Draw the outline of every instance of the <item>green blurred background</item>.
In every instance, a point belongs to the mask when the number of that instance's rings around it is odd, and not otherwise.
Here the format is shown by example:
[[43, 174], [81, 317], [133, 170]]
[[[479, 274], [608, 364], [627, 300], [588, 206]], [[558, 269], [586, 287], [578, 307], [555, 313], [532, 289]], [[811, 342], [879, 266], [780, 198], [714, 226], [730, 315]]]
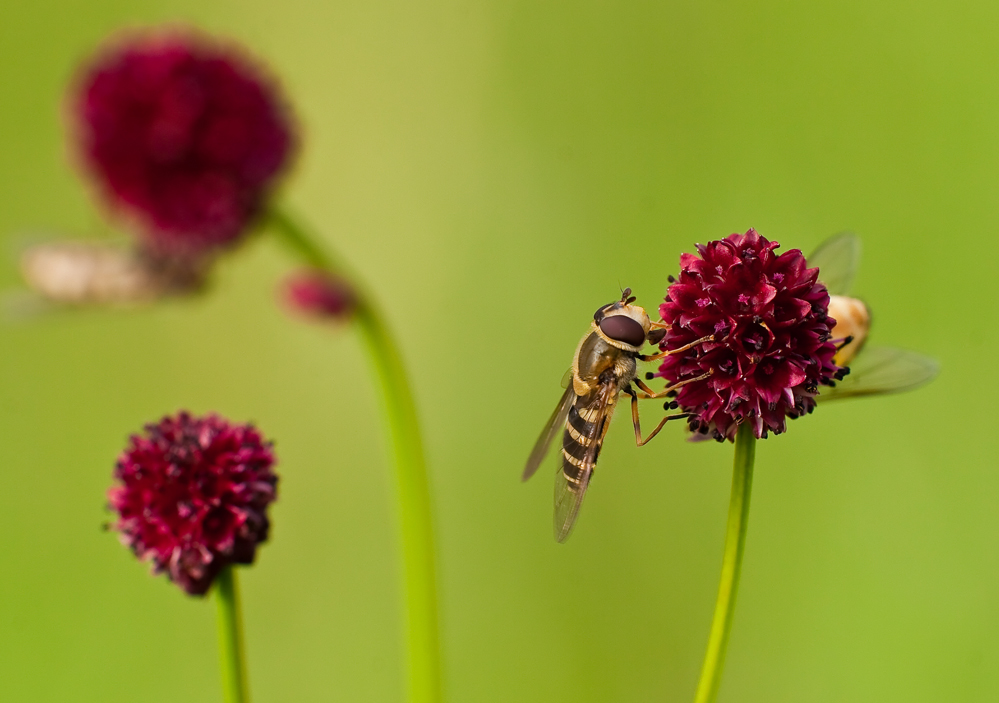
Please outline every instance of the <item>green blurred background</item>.
[[[551, 540], [551, 479], [518, 482], [524, 458], [560, 393], [559, 380], [594, 309], [628, 285], [654, 309], [682, 250], [748, 227], [805, 252], [839, 229], [860, 232], [866, 248], [856, 290], [875, 310], [874, 341], [921, 349], [943, 362], [939, 380], [914, 394], [828, 406], [760, 445], [744, 575], [721, 702], [992, 701], [999, 698], [999, 478], [995, 471], [996, 234], [999, 217], [999, 7], [993, 3], [591, 2], [405, 2], [4, 0], [0, 36], [0, 232], [6, 241], [0, 285], [18, 286], [14, 253], [24, 233], [99, 236], [108, 228], [64, 156], [61, 96], [78, 63], [109, 32], [128, 25], [183, 19], [244, 41], [282, 76], [304, 126], [305, 151], [282, 196], [370, 281], [402, 342], [425, 430], [438, 537], [445, 686], [449, 702], [691, 700], [715, 597], [731, 468], [732, 446], [686, 444], [679, 426], [639, 450], [623, 417], [611, 429], [599, 474], [572, 540], [562, 547]], [[277, 243], [262, 235], [223, 262], [208, 296], [141, 311], [62, 314], [0, 328], [0, 699], [7, 701], [219, 701], [212, 602], [191, 599], [141, 565], [101, 527], [114, 457], [141, 423], [182, 407], [256, 422], [277, 442], [282, 480], [272, 539], [242, 578], [255, 701], [401, 701], [403, 686], [394, 501], [373, 387], [353, 333], [289, 321], [274, 302], [274, 287], [291, 262]]]

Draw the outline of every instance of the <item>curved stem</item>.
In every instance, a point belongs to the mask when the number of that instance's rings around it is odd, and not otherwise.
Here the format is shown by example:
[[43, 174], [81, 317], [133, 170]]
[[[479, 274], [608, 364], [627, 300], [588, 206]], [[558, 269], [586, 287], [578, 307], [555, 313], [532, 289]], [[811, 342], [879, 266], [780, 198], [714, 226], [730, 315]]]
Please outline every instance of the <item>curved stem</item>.
[[735, 604], [747, 529], [756, 440], [750, 422], [740, 425], [736, 438], [734, 467], [723, 560], [718, 595], [702, 670], [695, 698], [695, 703], [714, 703], [719, 689]]
[[240, 600], [234, 567], [230, 565], [226, 567], [218, 574], [214, 586], [217, 609], [217, 620], [223, 692], [225, 703], [249, 703], [249, 693], [247, 685], [243, 641]]
[[[399, 510], [405, 586], [409, 687], [409, 700], [413, 703], [436, 703], [441, 700], [438, 628], [433, 537], [427, 475], [414, 402], [400, 355], [379, 311], [357, 283], [352, 281], [357, 303], [353, 315], [379, 383], [383, 407], [391, 441]], [[328, 273], [353, 279], [340, 263], [328, 254], [299, 226], [284, 213], [273, 210], [270, 219], [276, 231], [305, 263]]]

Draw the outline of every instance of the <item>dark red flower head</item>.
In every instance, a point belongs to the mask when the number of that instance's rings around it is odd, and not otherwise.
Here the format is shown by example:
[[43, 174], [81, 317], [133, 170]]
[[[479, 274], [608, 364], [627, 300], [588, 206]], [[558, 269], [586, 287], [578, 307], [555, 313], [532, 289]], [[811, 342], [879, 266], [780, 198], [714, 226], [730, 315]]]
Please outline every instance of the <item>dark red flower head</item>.
[[676, 399], [682, 409], [690, 413], [690, 429], [718, 440], [733, 440], [739, 423], [752, 422], [756, 438], [785, 431], [785, 416], [796, 418], [813, 410], [818, 385], [831, 385], [848, 371], [833, 364], [837, 346], [830, 340], [835, 321], [827, 315], [829, 296], [825, 287], [817, 281], [818, 269], [809, 269], [801, 252], [796, 249], [777, 255], [778, 242], [770, 242], [751, 228], [746, 234], [736, 234], [697, 248], [700, 255], [682, 254], [680, 278], [670, 286], [659, 315], [670, 327], [660, 346], [667, 352], [713, 334], [713, 340], [667, 357], [657, 373], [672, 383], [710, 373], [710, 377], [682, 386]]
[[284, 282], [282, 296], [287, 307], [293, 311], [314, 318], [324, 320], [338, 320], [347, 318], [353, 311], [356, 304], [356, 297], [352, 288], [345, 280], [314, 269], [303, 269], [290, 275]]
[[108, 491], [110, 506], [120, 515], [115, 525], [123, 541], [140, 559], [152, 561], [155, 572], [166, 572], [171, 580], [192, 595], [205, 594], [218, 572], [227, 565], [253, 563], [257, 545], [267, 540], [269, 525], [266, 509], [276, 498], [277, 477], [272, 470], [275, 459], [270, 446], [251, 425], [233, 425], [215, 414], [198, 418], [183, 412], [146, 426], [143, 435], [132, 435], [129, 445], [119, 458], [113, 475], [119, 483]]
[[290, 117], [275, 86], [240, 52], [190, 31], [157, 32], [132, 35], [99, 55], [86, 70], [71, 103], [79, 151], [87, 168], [97, 177], [110, 204], [140, 221], [149, 243], [155, 247], [195, 252], [232, 242], [247, 229], [293, 149], [293, 133]]

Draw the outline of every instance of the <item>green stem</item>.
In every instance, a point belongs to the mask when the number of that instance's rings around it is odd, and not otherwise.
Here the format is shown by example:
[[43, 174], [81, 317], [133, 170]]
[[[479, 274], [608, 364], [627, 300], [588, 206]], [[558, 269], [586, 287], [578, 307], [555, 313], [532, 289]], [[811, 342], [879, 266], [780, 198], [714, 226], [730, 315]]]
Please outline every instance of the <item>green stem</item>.
[[695, 698], [695, 703], [713, 703], [718, 693], [733, 616], [747, 530], [756, 440], [750, 423], [740, 425], [736, 438], [733, 476], [723, 560], [717, 600], [700, 679]]
[[227, 566], [217, 576], [214, 586], [217, 609], [217, 618], [220, 659], [224, 697], [225, 703], [249, 703], [249, 693], [246, 677], [240, 602], [237, 582], [233, 566]]
[[[401, 539], [405, 584], [409, 688], [409, 702], [414, 703], [436, 703], [441, 700], [439, 648], [434, 548], [428, 483], [415, 407], [401, 357], [379, 311], [357, 283], [351, 282], [357, 299], [354, 318], [378, 380], [391, 442], [400, 519]], [[272, 210], [271, 221], [276, 231], [305, 263], [334, 275], [353, 279], [341, 264], [320, 247], [303, 229], [283, 212]]]

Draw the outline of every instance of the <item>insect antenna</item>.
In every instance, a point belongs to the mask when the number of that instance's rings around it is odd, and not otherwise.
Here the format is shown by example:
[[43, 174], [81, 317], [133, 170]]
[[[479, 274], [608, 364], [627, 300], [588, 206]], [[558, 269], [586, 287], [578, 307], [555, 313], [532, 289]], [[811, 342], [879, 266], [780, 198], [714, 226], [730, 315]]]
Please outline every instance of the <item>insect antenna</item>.
[[654, 328], [647, 334], [647, 342], [652, 345], [658, 345], [666, 335], [667, 331], [665, 328]]

